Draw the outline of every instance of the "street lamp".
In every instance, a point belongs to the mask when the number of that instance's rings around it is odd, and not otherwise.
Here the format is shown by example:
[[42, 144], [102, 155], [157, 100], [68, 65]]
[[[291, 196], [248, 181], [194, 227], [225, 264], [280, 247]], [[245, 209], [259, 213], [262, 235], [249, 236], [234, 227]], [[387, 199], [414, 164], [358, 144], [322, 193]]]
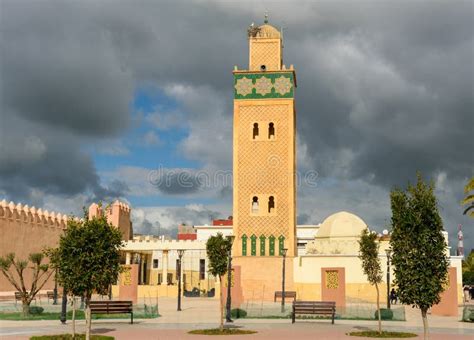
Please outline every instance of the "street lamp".
[[65, 288], [63, 287], [62, 303], [61, 308], [60, 320], [62, 324], [66, 324], [66, 320], [67, 304], [67, 292]]
[[391, 308], [390, 303], [390, 266], [391, 252], [392, 252], [391, 248], [388, 248], [384, 251], [386, 252], [387, 260], [387, 308], [389, 309]]
[[56, 267], [54, 281], [53, 298], [53, 305], [57, 305], [58, 290], [57, 279], [57, 275], [58, 271]]
[[177, 249], [179, 259], [178, 262], [178, 302], [177, 311], [181, 311], [181, 272], [182, 258], [185, 251], [184, 249], [179, 249], [178, 251]]
[[283, 258], [282, 273], [282, 295], [281, 306], [281, 310], [282, 314], [284, 312], [285, 300], [285, 263], [286, 255], [288, 250], [287, 248], [283, 248], [282, 251]]
[[232, 263], [231, 265], [232, 258], [231, 254], [233, 242], [235, 237], [236, 236], [230, 235], [226, 237], [229, 243], [228, 254], [228, 265], [227, 274], [228, 272], [227, 279], [227, 290], [226, 311], [226, 322], [233, 322], [231, 318], [231, 281]]

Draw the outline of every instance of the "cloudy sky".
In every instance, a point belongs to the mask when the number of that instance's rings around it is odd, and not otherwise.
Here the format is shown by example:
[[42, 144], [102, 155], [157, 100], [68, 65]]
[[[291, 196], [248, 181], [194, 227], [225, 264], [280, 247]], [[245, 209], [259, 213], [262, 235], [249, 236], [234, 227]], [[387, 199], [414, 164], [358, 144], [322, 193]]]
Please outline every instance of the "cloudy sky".
[[[269, 12], [270, 24], [284, 28], [284, 63], [296, 65], [298, 83], [297, 97], [298, 170], [317, 172], [316, 185], [300, 185], [298, 189], [298, 222], [318, 223], [335, 211], [346, 210], [359, 214], [373, 229], [382, 230], [390, 223], [389, 190], [395, 186], [403, 186], [414, 180], [417, 169], [436, 183], [441, 214], [452, 241], [458, 224], [464, 224], [466, 249], [474, 246], [473, 220], [463, 217], [459, 202], [463, 195], [463, 186], [474, 173], [473, 133], [474, 129], [474, 34], [472, 1], [250, 1], [14, 1], [0, 0], [0, 198], [66, 213], [79, 213], [82, 206], [96, 200], [122, 199], [132, 204], [135, 231], [143, 233], [170, 233], [178, 223], [204, 224], [214, 217], [226, 217], [232, 213], [232, 188], [227, 176], [232, 168], [232, 71], [234, 64], [246, 69], [248, 61], [246, 29], [251, 22], [262, 23], [265, 11]], [[215, 173], [225, 174], [220, 180], [214, 181]]]

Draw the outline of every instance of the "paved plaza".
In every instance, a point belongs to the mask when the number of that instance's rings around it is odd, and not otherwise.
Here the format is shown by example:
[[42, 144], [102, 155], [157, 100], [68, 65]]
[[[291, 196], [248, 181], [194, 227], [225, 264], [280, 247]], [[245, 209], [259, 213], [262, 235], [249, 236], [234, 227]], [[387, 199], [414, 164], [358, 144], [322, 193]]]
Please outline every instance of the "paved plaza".
[[[117, 339], [195, 339], [210, 338], [207, 336], [188, 335], [187, 331], [194, 329], [213, 328], [218, 326], [218, 303], [217, 299], [193, 298], [184, 298], [182, 312], [176, 312], [176, 299], [164, 298], [159, 300], [159, 312], [161, 316], [156, 319], [139, 319], [131, 326], [128, 319], [114, 320], [93, 320], [93, 333], [113, 336]], [[375, 329], [377, 323], [373, 321], [347, 320], [336, 320], [336, 325], [331, 325], [330, 321], [324, 320], [313, 321], [299, 320], [293, 325], [289, 319], [238, 319], [230, 326], [247, 329], [256, 330], [258, 334], [241, 336], [232, 336], [231, 339], [315, 339], [356, 339], [345, 334], [351, 331], [358, 330]], [[29, 339], [30, 335], [53, 334], [71, 332], [71, 323], [62, 326], [59, 321], [49, 320], [47, 321], [0, 321], [0, 335], [2, 339]], [[474, 324], [459, 322], [460, 318], [429, 316], [431, 339], [472, 339], [474, 335]], [[383, 322], [383, 330], [404, 331], [422, 334], [422, 325], [419, 311], [406, 307], [406, 321]], [[79, 332], [84, 332], [84, 320], [79, 320], [76, 325]]]

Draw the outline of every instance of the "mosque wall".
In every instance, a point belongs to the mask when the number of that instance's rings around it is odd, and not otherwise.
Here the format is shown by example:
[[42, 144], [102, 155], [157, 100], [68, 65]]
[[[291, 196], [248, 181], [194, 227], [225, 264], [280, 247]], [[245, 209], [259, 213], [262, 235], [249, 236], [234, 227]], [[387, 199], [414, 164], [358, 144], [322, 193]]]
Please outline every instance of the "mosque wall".
[[[12, 201], [8, 205], [4, 199], [0, 204], [0, 256], [4, 256], [10, 253], [15, 253], [17, 260], [28, 260], [29, 254], [41, 252], [48, 247], [56, 247], [60, 236], [66, 228], [68, 216], [62, 214], [40, 209], [33, 207], [24, 206], [20, 204], [15, 205]], [[0, 291], [16, 291], [16, 288], [13, 287], [1, 273], [0, 275]], [[25, 271], [25, 284], [27, 288], [31, 286], [32, 270], [28, 268]], [[54, 286], [54, 282], [51, 278], [46, 284], [44, 289], [52, 289]]]
[[[12, 202], [8, 203], [4, 200], [0, 202], [0, 256], [4, 256], [10, 253], [15, 253], [16, 259], [27, 260], [30, 254], [41, 252], [48, 247], [57, 247], [61, 235], [67, 227], [67, 222], [70, 217], [64, 214], [49, 211]], [[130, 208], [126, 205], [116, 200], [106, 212], [108, 222], [121, 229], [124, 239], [131, 238]], [[14, 286], [10, 284], [3, 274], [0, 274], [0, 292], [12, 292], [17, 290]], [[25, 284], [27, 289], [31, 286], [32, 270], [28, 268], [25, 271]], [[98, 204], [92, 204], [89, 210], [89, 216], [92, 217], [98, 214]], [[52, 276], [43, 288], [43, 290], [51, 290], [54, 286], [54, 281]]]

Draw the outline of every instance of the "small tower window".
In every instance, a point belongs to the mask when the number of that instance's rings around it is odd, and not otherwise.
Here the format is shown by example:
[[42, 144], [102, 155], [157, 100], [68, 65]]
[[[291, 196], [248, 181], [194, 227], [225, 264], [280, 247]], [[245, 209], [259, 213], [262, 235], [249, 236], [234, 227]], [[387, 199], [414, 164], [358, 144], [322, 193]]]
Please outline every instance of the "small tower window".
[[259, 205], [258, 198], [257, 196], [254, 196], [252, 200], [252, 213], [258, 213], [259, 209]]
[[260, 68], [261, 71], [266, 71], [266, 65], [261, 65]]
[[254, 123], [253, 126], [253, 139], [256, 139], [257, 138], [259, 134], [259, 130], [258, 123]]
[[268, 137], [270, 139], [274, 139], [275, 137], [275, 131], [274, 124], [272, 121], [270, 124], [269, 122], [269, 126]]
[[275, 205], [274, 196], [270, 196], [269, 198], [268, 205], [268, 213], [270, 213], [274, 212]]

